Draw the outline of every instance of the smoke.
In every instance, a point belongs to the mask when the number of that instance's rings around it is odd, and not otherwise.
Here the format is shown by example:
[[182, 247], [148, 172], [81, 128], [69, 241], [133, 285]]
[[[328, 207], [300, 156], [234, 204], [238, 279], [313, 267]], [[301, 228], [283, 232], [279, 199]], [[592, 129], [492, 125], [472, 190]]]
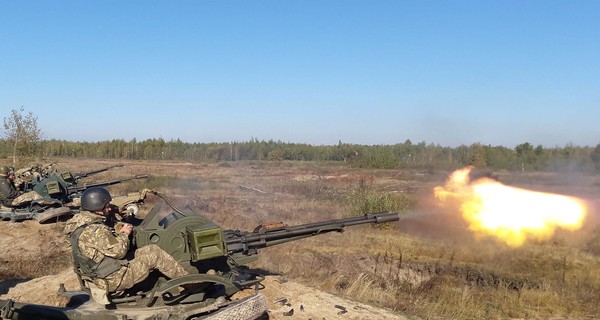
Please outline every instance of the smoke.
[[398, 227], [400, 231], [417, 237], [448, 242], [470, 242], [475, 240], [474, 234], [468, 230], [468, 225], [462, 216], [458, 207], [456, 210], [451, 210], [440, 208], [437, 204], [432, 191], [430, 191], [419, 195], [418, 206], [412, 212], [402, 215]]

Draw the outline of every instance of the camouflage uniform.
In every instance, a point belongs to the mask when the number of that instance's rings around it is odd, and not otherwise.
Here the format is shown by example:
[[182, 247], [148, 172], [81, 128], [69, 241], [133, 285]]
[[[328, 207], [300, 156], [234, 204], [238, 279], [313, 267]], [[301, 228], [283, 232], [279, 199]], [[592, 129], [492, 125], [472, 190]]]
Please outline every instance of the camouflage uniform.
[[14, 198], [18, 196], [18, 192], [13, 183], [6, 175], [0, 175], [0, 204], [11, 206]]
[[12, 200], [12, 206], [19, 207], [23, 205], [27, 204], [33, 201], [38, 201], [38, 203], [43, 204], [53, 204], [54, 202], [53, 200], [41, 201], [43, 198], [41, 195], [34, 191], [30, 191], [21, 194]]
[[63, 231], [64, 235], [69, 235], [78, 228], [86, 224], [101, 223], [104, 219], [104, 217], [93, 213], [88, 211], [84, 211], [77, 214], [72, 218], [67, 221]]
[[14, 183], [18, 190], [25, 191], [25, 186], [29, 184], [29, 185], [34, 184], [42, 180], [41, 174], [37, 171], [36, 167], [29, 167], [20, 169], [15, 172], [15, 178]]
[[129, 238], [127, 234], [123, 233], [114, 233], [114, 230], [105, 224], [98, 223], [94, 223], [85, 227], [78, 239], [78, 244], [81, 254], [93, 260], [98, 263], [106, 257], [117, 259], [124, 265], [120, 269], [109, 275], [104, 279], [94, 279], [94, 284], [101, 289], [106, 289], [106, 284], [108, 284], [108, 291], [111, 292], [119, 291], [130, 288], [134, 285], [144, 280], [152, 270], [158, 270], [166, 276], [170, 278], [175, 278], [189, 274], [176, 260], [156, 245], [151, 245], [145, 246], [134, 251], [134, 256], [132, 259], [124, 260], [129, 250]]

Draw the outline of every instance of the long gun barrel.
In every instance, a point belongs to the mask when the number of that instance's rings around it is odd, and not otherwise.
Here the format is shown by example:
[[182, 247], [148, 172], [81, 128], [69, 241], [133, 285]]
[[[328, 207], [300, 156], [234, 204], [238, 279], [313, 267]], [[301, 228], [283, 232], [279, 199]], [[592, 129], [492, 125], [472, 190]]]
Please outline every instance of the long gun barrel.
[[258, 253], [258, 249], [317, 235], [334, 231], [339, 232], [344, 232], [344, 227], [370, 223], [385, 223], [399, 220], [399, 213], [371, 213], [363, 216], [325, 221], [292, 226], [283, 225], [282, 223], [258, 226], [253, 232], [241, 232], [238, 230], [224, 230], [225, 241], [228, 254], [234, 254], [239, 253], [250, 256]]
[[124, 178], [104, 181], [95, 183], [85, 184], [81, 186], [79, 186], [69, 187], [67, 190], [67, 194], [70, 195], [76, 194], [80, 192], [82, 192], [89, 188], [94, 187], [103, 187], [112, 185], [117, 184], [122, 182], [137, 179], [141, 179], [146, 178], [149, 176], [146, 174], [140, 174], [142, 175], [137, 175]]
[[119, 167], [123, 167], [125, 165], [121, 163], [114, 165], [105, 167], [103, 168], [90, 171], [81, 173], [75, 173], [74, 177], [75, 179], [76, 180], [87, 177], [91, 175], [92, 175], [106, 171], [113, 168]]

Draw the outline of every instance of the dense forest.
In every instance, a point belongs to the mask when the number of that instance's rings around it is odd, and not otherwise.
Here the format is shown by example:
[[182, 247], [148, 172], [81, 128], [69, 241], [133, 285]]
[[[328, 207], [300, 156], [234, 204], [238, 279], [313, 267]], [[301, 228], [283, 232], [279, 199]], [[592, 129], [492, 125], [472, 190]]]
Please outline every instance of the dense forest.
[[[480, 168], [533, 171], [574, 170], [588, 172], [600, 171], [600, 144], [595, 147], [582, 147], [571, 145], [562, 147], [546, 148], [525, 142], [513, 148], [480, 144], [464, 145], [456, 147], [446, 147], [425, 142], [413, 143], [409, 140], [393, 145], [360, 145], [340, 142], [336, 145], [312, 145], [259, 140], [254, 138], [245, 142], [215, 143], [189, 143], [178, 140], [166, 140], [159, 138], [140, 141], [133, 139], [129, 141], [119, 140], [92, 142], [76, 142], [60, 140], [41, 140], [19, 152], [20, 156], [39, 158], [66, 157], [143, 159], [162, 160], [209, 161], [302, 161], [343, 162], [353, 166], [365, 168], [416, 168], [427, 169], [431, 168], [450, 169], [467, 165], [473, 165]], [[13, 156], [13, 145], [6, 139], [0, 139], [0, 158], [8, 158]]]

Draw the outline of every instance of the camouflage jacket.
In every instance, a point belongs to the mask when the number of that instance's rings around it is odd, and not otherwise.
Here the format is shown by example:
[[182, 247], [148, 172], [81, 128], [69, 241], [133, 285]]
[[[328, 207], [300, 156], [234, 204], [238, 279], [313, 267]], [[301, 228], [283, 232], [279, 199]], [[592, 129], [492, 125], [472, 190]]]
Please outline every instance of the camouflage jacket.
[[[128, 252], [129, 248], [129, 238], [127, 234], [123, 233], [115, 233], [111, 227], [101, 223], [94, 223], [85, 227], [79, 237], [78, 244], [81, 254], [97, 262], [101, 261], [106, 257], [110, 257], [116, 259], [124, 259]], [[124, 266], [120, 269], [106, 278], [106, 282], [101, 279], [95, 279], [94, 282], [100, 289], [105, 289], [107, 283], [109, 291], [115, 291], [128, 267]]]
[[67, 221], [63, 231], [64, 235], [69, 235], [79, 227], [85, 224], [89, 224], [102, 222], [104, 219], [104, 217], [88, 211], [83, 211], [77, 214], [72, 218]]
[[13, 199], [19, 195], [17, 194], [19, 194], [12, 181], [6, 177], [0, 177], [0, 203], [2, 203], [6, 205], [10, 205], [12, 203], [12, 199]]

